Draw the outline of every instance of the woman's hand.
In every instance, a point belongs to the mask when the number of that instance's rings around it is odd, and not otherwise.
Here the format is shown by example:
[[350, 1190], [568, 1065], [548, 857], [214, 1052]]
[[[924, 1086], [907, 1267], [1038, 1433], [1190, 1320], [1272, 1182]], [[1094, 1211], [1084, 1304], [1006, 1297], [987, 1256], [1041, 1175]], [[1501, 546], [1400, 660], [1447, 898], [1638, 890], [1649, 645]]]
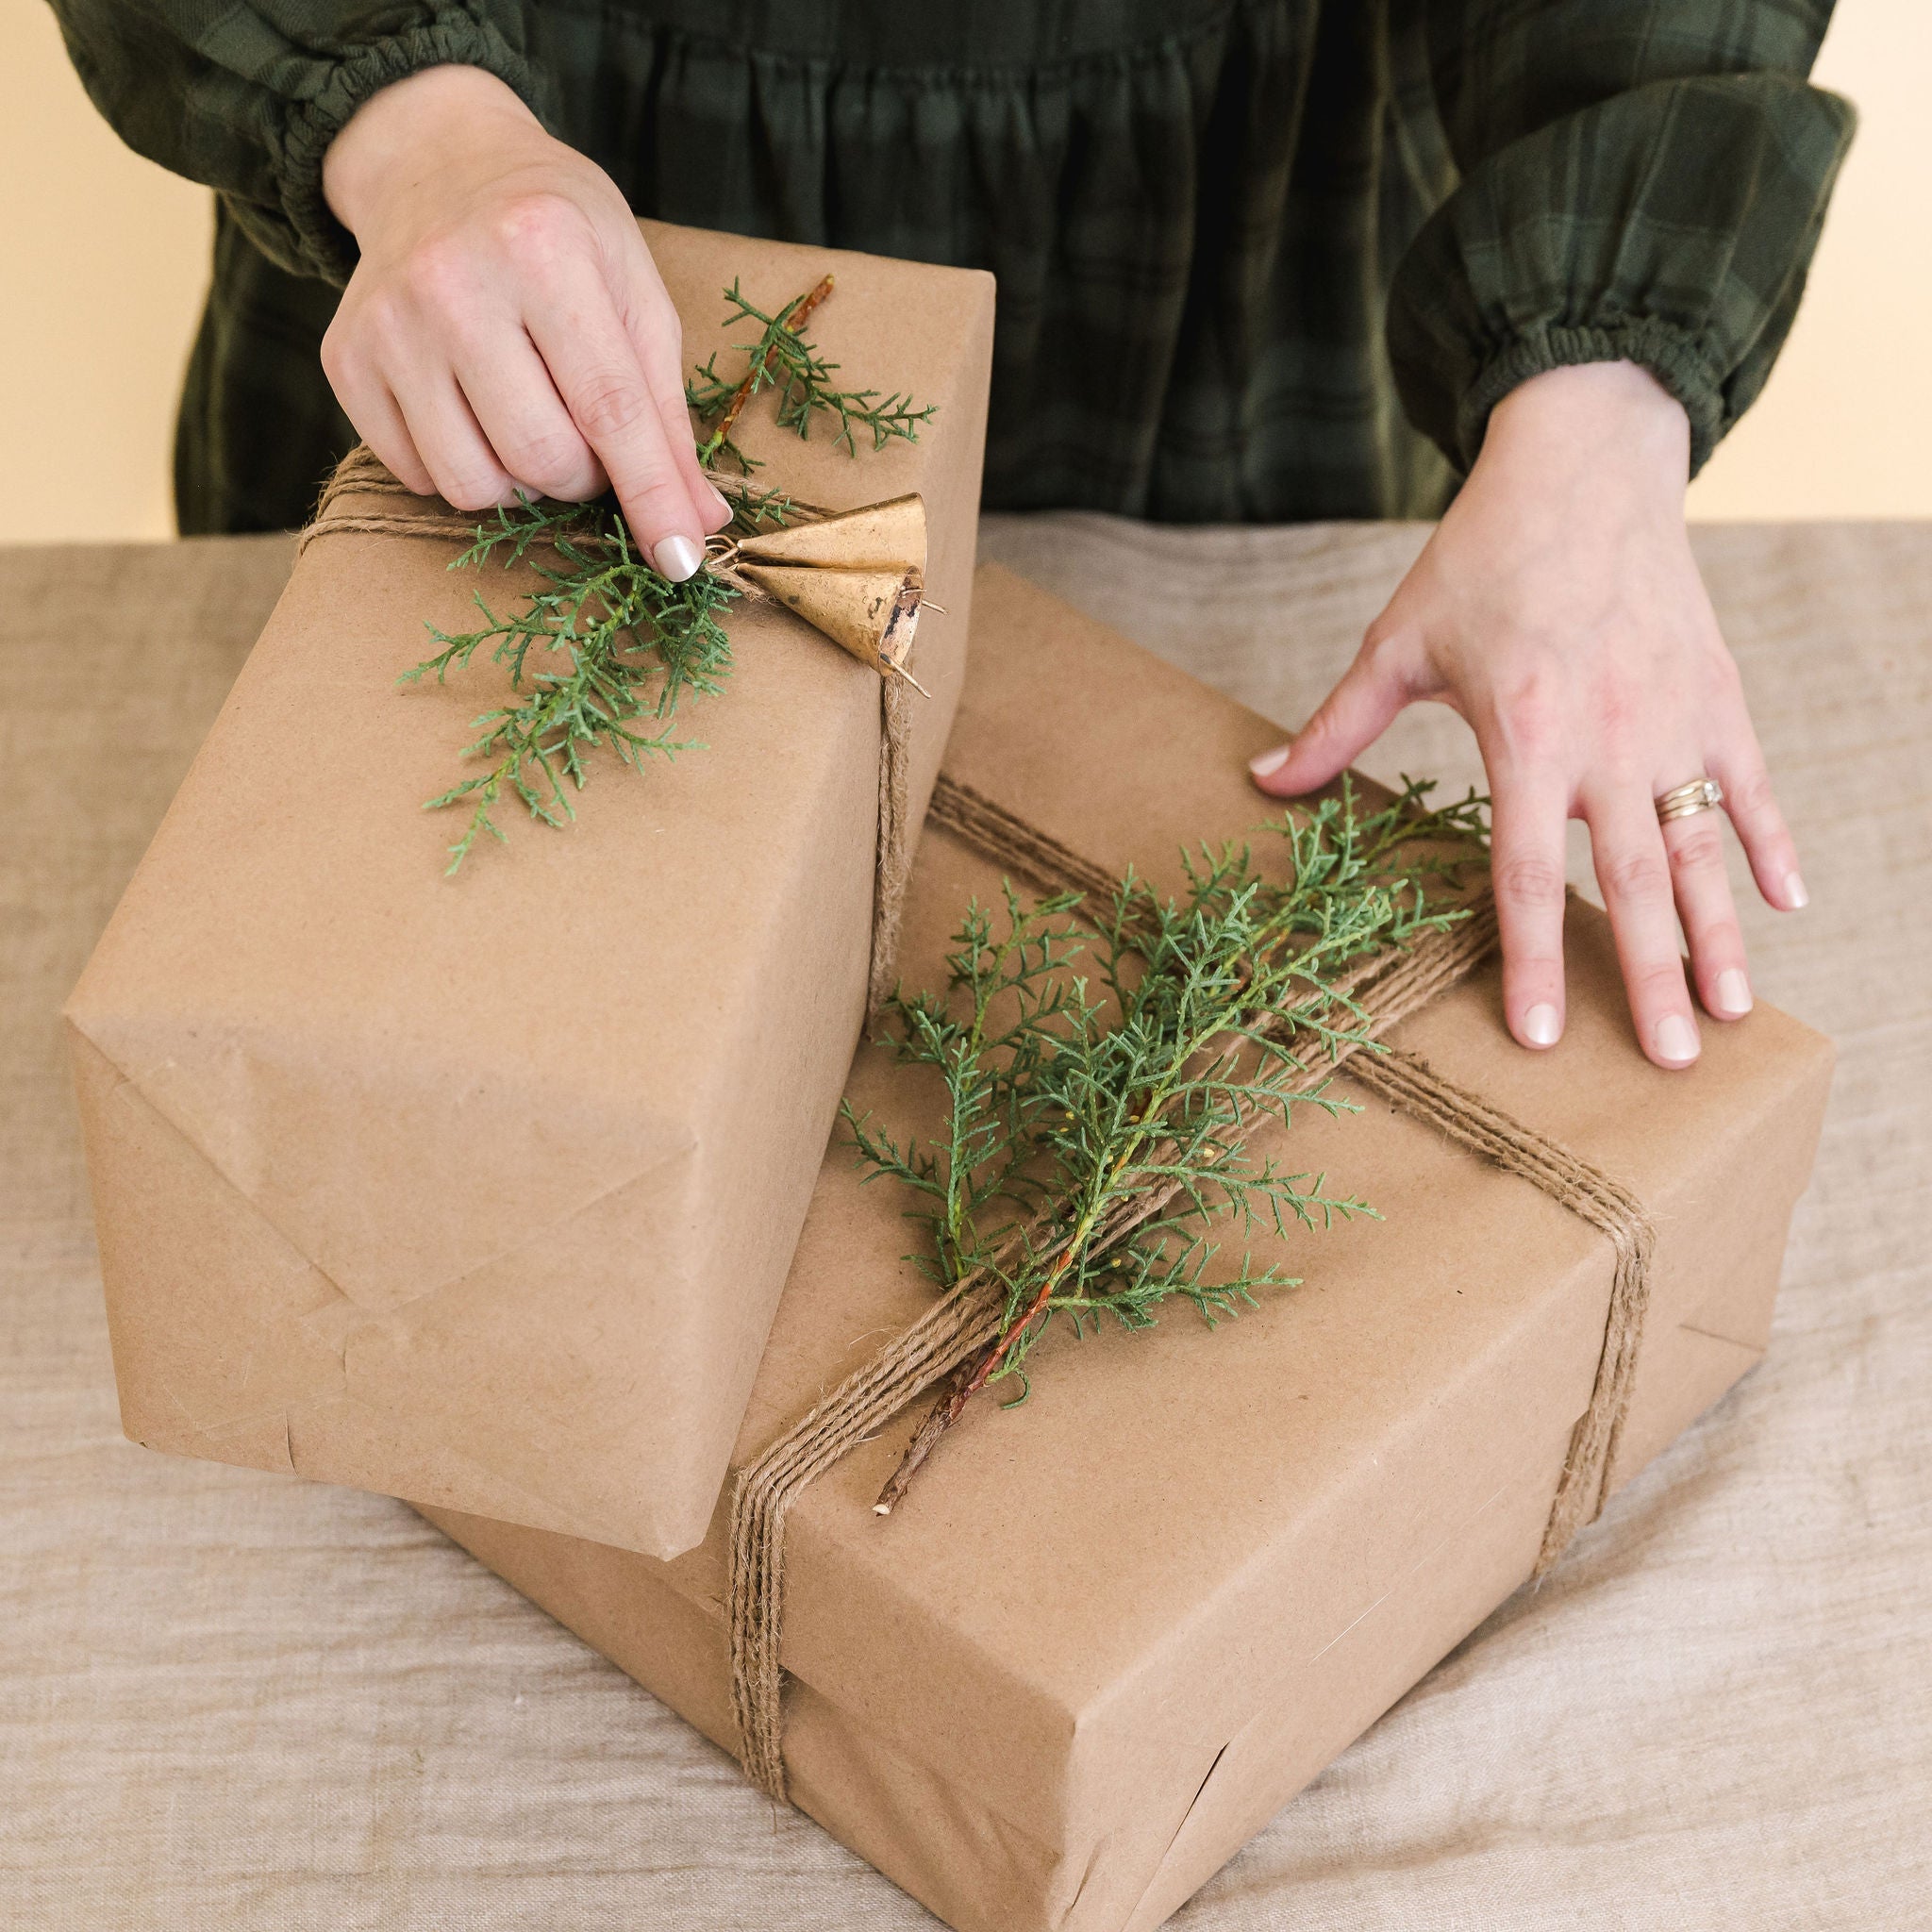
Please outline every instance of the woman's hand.
[[1659, 826], [1655, 799], [1702, 774], [1718, 779], [1764, 899], [1785, 910], [1807, 900], [1730, 657], [1690, 555], [1683, 513], [1689, 427], [1681, 407], [1645, 372], [1627, 362], [1563, 368], [1525, 381], [1493, 410], [1478, 462], [1422, 555], [1367, 635], [1355, 663], [1291, 744], [1253, 761], [1256, 781], [1272, 795], [1298, 795], [1328, 782], [1415, 700], [1449, 703], [1475, 730], [1493, 798], [1493, 874], [1502, 933], [1506, 1022], [1523, 1045], [1548, 1048], [1563, 1031], [1564, 825], [1569, 817], [1585, 819], [1642, 1050], [1663, 1068], [1689, 1066], [1700, 1049], [1673, 915], [1682, 918], [1700, 1001], [1719, 1020], [1740, 1018], [1752, 1006], [1742, 942], [1726, 877], [1720, 814], [1709, 810]]
[[705, 535], [727, 521], [728, 509], [699, 470], [685, 404], [680, 325], [624, 198], [607, 175], [580, 154], [549, 137], [510, 88], [478, 69], [448, 65], [421, 72], [373, 95], [334, 139], [325, 158], [324, 190], [330, 208], [359, 242], [360, 259], [323, 343], [323, 364], [343, 409], [373, 450], [408, 487], [472, 511], [513, 500], [516, 491], [580, 500], [612, 487], [634, 534], [661, 575], [681, 582], [699, 568]]

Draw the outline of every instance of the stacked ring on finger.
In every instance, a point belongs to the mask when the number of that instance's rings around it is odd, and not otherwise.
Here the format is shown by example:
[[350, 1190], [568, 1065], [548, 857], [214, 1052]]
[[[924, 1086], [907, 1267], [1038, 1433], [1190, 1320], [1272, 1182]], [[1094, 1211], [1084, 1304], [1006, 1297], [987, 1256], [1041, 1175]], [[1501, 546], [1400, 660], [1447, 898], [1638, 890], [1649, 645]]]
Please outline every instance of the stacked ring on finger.
[[1724, 803], [1724, 794], [1718, 781], [1707, 775], [1701, 775], [1662, 793], [1655, 802], [1658, 823], [1662, 824], [1719, 807]]

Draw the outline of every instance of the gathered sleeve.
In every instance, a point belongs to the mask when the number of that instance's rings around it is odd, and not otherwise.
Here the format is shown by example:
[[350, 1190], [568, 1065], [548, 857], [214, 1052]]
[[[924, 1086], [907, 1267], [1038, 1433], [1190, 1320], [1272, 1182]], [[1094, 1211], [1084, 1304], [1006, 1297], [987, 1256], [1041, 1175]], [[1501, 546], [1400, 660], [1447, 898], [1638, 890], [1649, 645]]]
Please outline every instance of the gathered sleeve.
[[1823, 0], [1425, 0], [1434, 99], [1459, 179], [1401, 259], [1391, 286], [1386, 333], [1401, 398], [1412, 421], [1464, 472], [1474, 461], [1493, 405], [1525, 378], [1559, 365], [1624, 358], [1647, 368], [1688, 411], [1693, 474], [1761, 389], [1792, 322], [1835, 175], [1853, 135], [1853, 108], [1807, 80], [1832, 8]]
[[322, 158], [331, 140], [364, 101], [383, 87], [428, 66], [452, 63], [479, 67], [501, 78], [541, 114], [541, 78], [527, 57], [525, 22], [518, 0], [52, 0], [71, 56], [92, 99], [129, 146], [161, 165], [217, 190], [249, 238], [276, 264], [294, 273], [344, 282], [355, 263], [355, 244], [328, 209], [322, 192]]

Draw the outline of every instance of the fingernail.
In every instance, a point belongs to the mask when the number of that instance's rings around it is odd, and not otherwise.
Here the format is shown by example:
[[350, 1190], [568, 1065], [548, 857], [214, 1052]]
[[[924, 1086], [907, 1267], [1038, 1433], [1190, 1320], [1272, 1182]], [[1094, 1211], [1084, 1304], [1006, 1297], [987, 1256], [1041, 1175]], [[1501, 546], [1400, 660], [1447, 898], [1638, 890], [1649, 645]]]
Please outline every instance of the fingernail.
[[660, 541], [652, 553], [653, 565], [661, 576], [674, 583], [686, 581], [695, 575], [702, 561], [702, 552], [697, 544], [684, 535], [673, 535]]
[[1808, 905], [1808, 893], [1801, 875], [1795, 869], [1786, 874], [1784, 884], [1788, 904], [1790, 909], [1801, 909]]
[[1548, 1003], [1537, 1003], [1528, 1008], [1523, 1018], [1524, 1034], [1530, 1044], [1539, 1047], [1552, 1046], [1558, 1041], [1561, 1028], [1559, 1016], [1555, 1007]]
[[1717, 982], [1718, 1006], [1721, 1012], [1733, 1016], [1742, 1016], [1753, 1008], [1753, 997], [1746, 975], [1741, 969], [1732, 968], [1720, 973]]
[[713, 497], [720, 508], [728, 513], [732, 513], [732, 505], [724, 493], [713, 485], [708, 485]]
[[1654, 1036], [1657, 1054], [1662, 1059], [1674, 1065], [1686, 1065], [1697, 1058], [1700, 1049], [1696, 1031], [1690, 1020], [1679, 1014], [1671, 1014], [1663, 1018], [1657, 1025]]
[[1293, 746], [1290, 744], [1277, 747], [1257, 756], [1249, 761], [1249, 769], [1253, 776], [1258, 779], [1266, 778], [1281, 768], [1289, 759]]

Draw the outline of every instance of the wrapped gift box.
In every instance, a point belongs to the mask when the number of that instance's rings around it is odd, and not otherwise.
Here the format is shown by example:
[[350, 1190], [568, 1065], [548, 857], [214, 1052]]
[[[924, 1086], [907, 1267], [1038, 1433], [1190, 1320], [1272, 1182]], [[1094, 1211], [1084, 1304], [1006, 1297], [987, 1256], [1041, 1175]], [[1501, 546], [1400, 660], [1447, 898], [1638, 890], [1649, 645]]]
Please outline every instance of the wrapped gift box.
[[[806, 1487], [791, 1507], [783, 1566], [783, 1757], [791, 1800], [962, 1932], [1108, 1932], [1158, 1925], [1313, 1775], [1531, 1574], [1603, 1370], [1617, 1250], [1585, 1214], [1343, 1074], [1336, 1084], [1365, 1110], [1332, 1120], [1298, 1111], [1291, 1164], [1367, 1197], [1384, 1215], [1257, 1250], [1306, 1280], [1211, 1331], [1184, 1308], [1148, 1333], [1050, 1334], [1030, 1357], [1031, 1399], [1006, 1412], [978, 1397], [889, 1519], [872, 1507], [925, 1404], [910, 1407]], [[1524, 1053], [1504, 1032], [1493, 961], [1392, 1030], [1390, 1042], [1627, 1192], [1657, 1233], [1632, 1385], [1599, 1495], [1627, 1479], [1754, 1363], [1765, 1345], [1789, 1215], [1809, 1172], [1832, 1058], [1824, 1040], [1765, 1005], [1737, 1025], [1710, 1027], [1694, 1071], [1661, 1073], [1634, 1045], [1606, 921], [1579, 904], [1569, 918], [1570, 1029], [1551, 1054]], [[1012, 577], [983, 571], [972, 662], [946, 774], [1110, 871], [1134, 863], [1174, 889], [1181, 842], [1241, 835], [1263, 814], [1242, 769], [1275, 729]], [[702, 1546], [671, 1562], [431, 1506], [429, 1519], [730, 1751], [742, 1744], [731, 1694], [729, 1502]], [[733, 1460], [741, 1469], [932, 1304], [893, 1183], [864, 1184], [842, 1132], [831, 1143]], [[938, 820], [928, 824], [908, 899], [903, 969], [927, 985], [967, 900], [998, 892], [1000, 868]], [[902, 1132], [926, 1116], [884, 1052], [860, 1048], [850, 1091]], [[1077, 708], [1041, 703], [1041, 691], [1080, 692]]]
[[891, 938], [881, 876], [910, 849], [962, 679], [993, 315], [989, 275], [645, 225], [695, 362], [747, 337], [723, 322], [728, 283], [769, 310], [836, 274], [807, 331], [851, 386], [906, 391], [937, 411], [914, 441], [848, 455], [820, 420], [808, 441], [776, 427], [769, 396], [753, 401], [735, 432], [768, 483], [834, 511], [920, 492], [926, 508], [928, 595], [910, 666], [931, 698], [903, 700], [886, 771], [880, 676], [773, 601], [727, 612], [735, 662], [724, 692], [681, 707], [677, 733], [704, 745], [634, 774], [598, 752], [574, 824], [553, 831], [503, 806], [507, 847], [484, 840], [453, 879], [441, 874], [461, 815], [419, 808], [473, 770], [458, 755], [509, 684], [483, 655], [441, 687], [396, 685], [434, 646], [425, 627], [474, 628], [473, 593], [510, 608], [534, 581], [526, 570], [451, 570], [455, 513], [357, 469], [319, 527], [68, 1006], [125, 1428], [149, 1446], [399, 1493], [670, 1556], [704, 1535], [788, 1269], [865, 1008], [875, 923]]

